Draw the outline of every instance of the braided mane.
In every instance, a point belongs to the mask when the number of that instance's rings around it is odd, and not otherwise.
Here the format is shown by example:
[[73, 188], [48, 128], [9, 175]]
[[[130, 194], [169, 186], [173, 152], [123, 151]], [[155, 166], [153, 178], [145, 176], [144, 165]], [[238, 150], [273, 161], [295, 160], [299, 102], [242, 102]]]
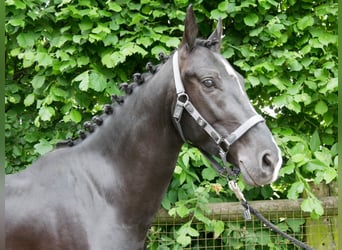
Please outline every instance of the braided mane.
[[[111, 98], [112, 104], [105, 104], [103, 108], [103, 114], [93, 116], [91, 121], [86, 121], [82, 124], [85, 130], [78, 131], [79, 138], [69, 138], [65, 140], [56, 143], [56, 148], [69, 147], [75, 146], [87, 138], [88, 135], [93, 133], [97, 127], [100, 127], [103, 123], [104, 119], [110, 115], [112, 115], [114, 111], [114, 105], [123, 105], [126, 97], [127, 96], [132, 94], [135, 88], [143, 84], [149, 80], [154, 74], [158, 72], [160, 65], [165, 63], [170, 57], [161, 52], [158, 56], [161, 64], [154, 65], [150, 62], [146, 63], [146, 68], [147, 72], [143, 73], [134, 73], [132, 79], [133, 77], [133, 83], [124, 83], [120, 84], [120, 90], [124, 92], [125, 95], [117, 95], [113, 94], [110, 98]], [[220, 41], [212, 40], [200, 39], [196, 39], [196, 45], [199, 46], [209, 48], [216, 45]]]
[[158, 56], [161, 63], [157, 65], [153, 65], [150, 61], [146, 65], [147, 72], [143, 73], [134, 73], [132, 78], [134, 79], [132, 83], [121, 83], [119, 89], [124, 92], [125, 95], [117, 95], [113, 94], [110, 98], [111, 98], [112, 104], [105, 104], [103, 108], [103, 114], [99, 115], [96, 115], [92, 117], [91, 121], [86, 121], [82, 124], [85, 130], [78, 131], [79, 138], [69, 138], [63, 141], [57, 142], [56, 148], [69, 147], [75, 146], [87, 138], [88, 135], [93, 133], [97, 127], [100, 127], [103, 123], [104, 119], [110, 115], [114, 113], [114, 105], [123, 105], [124, 102], [127, 95], [131, 95], [135, 88], [143, 84], [149, 80], [158, 70], [160, 65], [165, 63], [168, 59], [170, 57], [161, 52]]

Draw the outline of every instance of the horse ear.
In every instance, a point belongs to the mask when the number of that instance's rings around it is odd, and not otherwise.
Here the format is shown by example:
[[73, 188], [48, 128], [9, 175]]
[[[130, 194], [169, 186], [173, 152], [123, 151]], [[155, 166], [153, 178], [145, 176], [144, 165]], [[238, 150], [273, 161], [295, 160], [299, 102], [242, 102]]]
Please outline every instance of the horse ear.
[[189, 6], [187, 9], [185, 20], [185, 28], [181, 45], [182, 48], [187, 48], [185, 49], [189, 52], [194, 48], [196, 39], [197, 38], [198, 28], [196, 21], [195, 15], [191, 4]]
[[209, 36], [208, 40], [212, 42], [213, 45], [209, 48], [215, 52], [219, 53], [220, 51], [221, 46], [222, 30], [222, 22], [221, 18], [219, 18], [217, 26], [214, 32]]

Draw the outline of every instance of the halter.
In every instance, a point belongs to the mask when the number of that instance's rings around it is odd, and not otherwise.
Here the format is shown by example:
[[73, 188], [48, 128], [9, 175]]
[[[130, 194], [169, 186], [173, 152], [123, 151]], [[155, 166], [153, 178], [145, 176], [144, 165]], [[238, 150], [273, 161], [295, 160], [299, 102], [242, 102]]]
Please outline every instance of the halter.
[[[226, 157], [229, 151], [231, 145], [235, 142], [242, 136], [251, 128], [257, 124], [264, 121], [263, 117], [259, 115], [255, 115], [247, 120], [242, 124], [233, 132], [226, 137], [224, 137], [204, 119], [197, 109], [194, 107], [185, 91], [180, 75], [178, 57], [178, 51], [176, 51], [173, 56], [173, 69], [176, 91], [177, 96], [177, 100], [174, 111], [172, 117], [180, 136], [184, 142], [188, 141], [185, 137], [182, 129], [181, 122], [182, 114], [185, 109], [188, 113], [195, 121], [214, 141], [217, 145], [219, 149], [219, 155], [223, 162], [225, 167], [227, 163]], [[215, 164], [215, 168], [223, 175], [222, 171], [227, 173], [227, 169], [224, 170]], [[207, 153], [202, 151], [209, 160], [213, 163], [213, 158]], [[237, 80], [237, 76], [234, 76]]]

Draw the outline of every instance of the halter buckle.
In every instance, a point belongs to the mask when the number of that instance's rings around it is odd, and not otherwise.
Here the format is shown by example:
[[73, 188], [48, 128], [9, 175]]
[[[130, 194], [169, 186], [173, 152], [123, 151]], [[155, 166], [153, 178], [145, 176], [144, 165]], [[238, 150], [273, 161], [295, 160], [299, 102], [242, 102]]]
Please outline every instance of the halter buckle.
[[188, 103], [189, 99], [188, 95], [185, 93], [181, 93], [177, 95], [177, 100], [173, 114], [173, 118], [177, 120], [178, 121], [180, 121], [185, 105]]

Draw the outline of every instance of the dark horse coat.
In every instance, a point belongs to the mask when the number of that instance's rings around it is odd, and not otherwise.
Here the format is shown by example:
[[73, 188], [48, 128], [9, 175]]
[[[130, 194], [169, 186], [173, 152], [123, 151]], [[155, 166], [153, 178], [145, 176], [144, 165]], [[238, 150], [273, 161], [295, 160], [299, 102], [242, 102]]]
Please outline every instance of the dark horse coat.
[[[137, 76], [136, 88], [127, 91], [130, 95], [119, 101], [119, 105], [106, 106], [106, 111], [94, 132], [88, 135], [85, 140], [70, 147], [60, 147], [43, 156], [24, 171], [6, 177], [6, 250], [46, 250], [91, 249], [95, 250], [118, 249], [144, 249], [145, 236], [170, 181], [183, 140], [173, 122], [172, 117], [177, 97], [171, 58], [159, 66], [154, 74], [148, 74], [145, 78]], [[180, 76], [190, 100], [206, 120], [225, 138], [233, 131], [256, 113], [250, 103], [242, 85], [243, 79], [219, 53], [222, 28], [220, 23], [208, 40], [196, 40], [197, 26], [192, 8], [188, 7], [182, 43], [178, 51]], [[267, 126], [262, 122], [255, 125], [230, 147], [227, 159], [240, 168], [246, 183], [254, 185], [261, 185], [272, 182], [276, 179], [281, 163], [280, 153]], [[209, 154], [219, 155], [218, 146], [188, 114], [184, 114], [180, 123], [183, 136], [194, 145]]]

